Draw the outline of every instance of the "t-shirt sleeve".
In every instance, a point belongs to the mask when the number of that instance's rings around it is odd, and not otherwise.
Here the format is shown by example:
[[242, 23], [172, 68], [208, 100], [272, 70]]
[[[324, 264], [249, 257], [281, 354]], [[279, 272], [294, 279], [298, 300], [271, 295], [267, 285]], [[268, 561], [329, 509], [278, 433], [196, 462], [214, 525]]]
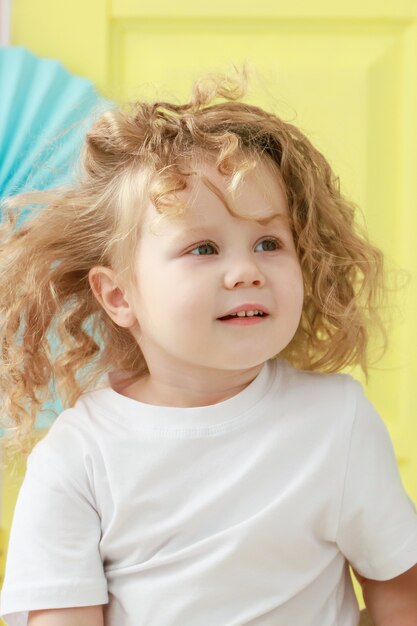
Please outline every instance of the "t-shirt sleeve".
[[4, 584], [1, 592], [0, 615], [8, 626], [26, 626], [29, 610], [97, 605], [108, 603], [107, 585], [99, 548], [101, 533], [100, 519], [94, 504], [94, 499], [87, 484], [70, 474], [72, 467], [65, 471], [65, 463], [57, 464], [46, 441], [42, 440], [36, 445], [28, 458], [26, 473], [16, 503], [9, 541]]
[[361, 384], [353, 380], [356, 393], [356, 410], [350, 434], [350, 443], [344, 480], [344, 485], [336, 541], [341, 551], [350, 563], [361, 575], [374, 580], [387, 580], [399, 575], [417, 563], [417, 518], [416, 507], [405, 491], [401, 479], [392, 443], [387, 428], [373, 405], [365, 395]]

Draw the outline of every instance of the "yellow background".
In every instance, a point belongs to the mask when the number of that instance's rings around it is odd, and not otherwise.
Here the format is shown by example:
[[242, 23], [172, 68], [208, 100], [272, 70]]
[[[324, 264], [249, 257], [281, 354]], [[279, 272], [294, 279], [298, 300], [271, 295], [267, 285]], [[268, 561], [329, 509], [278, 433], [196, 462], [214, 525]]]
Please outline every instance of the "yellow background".
[[[411, 285], [397, 297], [389, 352], [371, 373], [367, 394], [387, 424], [392, 437], [405, 487], [417, 504], [417, 409], [413, 400], [417, 377], [416, 282], [417, 256], [415, 240], [417, 232], [417, 120], [417, 3], [413, 0], [313, 0], [213, 0], [204, 2], [197, 0], [71, 0], [14, 0], [12, 17], [12, 45], [23, 45], [36, 54], [61, 60], [70, 71], [93, 80], [103, 94], [113, 100], [156, 97], [180, 100], [187, 97], [193, 80], [204, 71], [227, 70], [247, 59], [261, 76], [253, 82], [247, 100], [261, 105], [300, 127], [326, 156], [341, 180], [341, 189], [363, 209], [371, 239], [385, 251], [388, 267], [403, 267], [411, 273]], [[2, 523], [2, 569], [15, 498], [24, 470], [23, 464], [14, 477], [4, 476]], [[364, 382], [359, 370], [348, 371]]]

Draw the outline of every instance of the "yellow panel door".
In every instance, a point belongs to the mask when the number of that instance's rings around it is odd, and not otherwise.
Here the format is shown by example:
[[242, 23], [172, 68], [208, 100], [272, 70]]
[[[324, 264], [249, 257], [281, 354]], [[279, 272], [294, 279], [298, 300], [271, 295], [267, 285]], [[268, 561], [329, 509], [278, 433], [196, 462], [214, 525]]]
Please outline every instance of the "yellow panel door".
[[[93, 0], [64, 3], [53, 0], [15, 0], [13, 6], [12, 44], [26, 46], [36, 54], [61, 60], [70, 71], [92, 79], [104, 95], [119, 101], [138, 98], [174, 98], [180, 101], [188, 96], [192, 81], [203, 72], [226, 70], [247, 60], [260, 74], [253, 83], [247, 101], [261, 105], [300, 127], [326, 156], [340, 178], [342, 192], [356, 202], [363, 210], [371, 239], [385, 251], [388, 268], [402, 267], [411, 273], [411, 283], [398, 299], [390, 332], [391, 346], [386, 356], [371, 370], [367, 393], [387, 424], [393, 439], [404, 484], [417, 504], [417, 409], [412, 399], [417, 378], [417, 330], [414, 322], [417, 312], [417, 247], [414, 240], [417, 229], [417, 180], [414, 169], [417, 162], [417, 3], [407, 0], [338, 0], [293, 0], [285, 2], [277, 0], [213, 0], [206, 2], [191, 0]], [[15, 491], [6, 490], [5, 519], [9, 520]], [[348, 371], [364, 382], [359, 370]]]

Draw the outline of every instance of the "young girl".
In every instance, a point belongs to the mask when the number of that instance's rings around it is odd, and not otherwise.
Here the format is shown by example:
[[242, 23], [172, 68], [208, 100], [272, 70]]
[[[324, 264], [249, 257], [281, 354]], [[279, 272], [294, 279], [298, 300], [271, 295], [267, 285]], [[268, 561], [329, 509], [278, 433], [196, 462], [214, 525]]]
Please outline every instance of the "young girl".
[[[379, 310], [383, 288], [383, 256], [354, 223], [354, 205], [344, 199], [328, 162], [296, 127], [261, 109], [242, 102], [248, 76], [245, 71], [234, 81], [221, 76], [196, 82], [189, 103], [143, 102], [106, 112], [87, 134], [79, 182], [53, 191], [32, 193], [8, 200], [1, 236], [0, 289], [2, 361], [0, 382], [9, 429], [8, 445], [24, 451], [37, 414], [54, 380], [67, 407], [28, 456], [26, 475], [17, 500], [9, 544], [0, 613], [9, 626], [356, 626], [360, 618], [349, 571], [349, 563], [363, 586], [365, 599], [376, 626], [417, 625], [417, 514], [401, 483], [388, 431], [357, 380], [340, 369], [358, 363], [367, 376], [370, 330], [383, 328]], [[34, 215], [17, 225], [19, 210], [30, 205]]]

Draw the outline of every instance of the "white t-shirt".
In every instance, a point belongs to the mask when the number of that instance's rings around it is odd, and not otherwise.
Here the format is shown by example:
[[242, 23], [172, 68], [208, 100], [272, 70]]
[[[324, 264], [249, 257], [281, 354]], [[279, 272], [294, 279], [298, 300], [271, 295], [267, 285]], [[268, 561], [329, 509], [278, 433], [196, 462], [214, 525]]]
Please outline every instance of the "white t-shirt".
[[363, 576], [380, 580], [393, 578], [417, 563], [417, 513], [403, 489], [387, 429], [358, 382], [346, 373], [324, 374], [297, 370], [281, 359], [266, 362], [258, 376], [242, 392], [219, 404], [189, 408], [171, 408], [141, 403], [116, 393], [107, 377], [107, 387], [84, 394], [71, 409], [63, 411], [29, 457], [26, 474], [17, 501], [10, 538], [0, 614], [9, 626], [26, 626], [28, 610], [104, 604], [105, 626], [291, 626], [358, 626], [359, 613], [346, 560]]

